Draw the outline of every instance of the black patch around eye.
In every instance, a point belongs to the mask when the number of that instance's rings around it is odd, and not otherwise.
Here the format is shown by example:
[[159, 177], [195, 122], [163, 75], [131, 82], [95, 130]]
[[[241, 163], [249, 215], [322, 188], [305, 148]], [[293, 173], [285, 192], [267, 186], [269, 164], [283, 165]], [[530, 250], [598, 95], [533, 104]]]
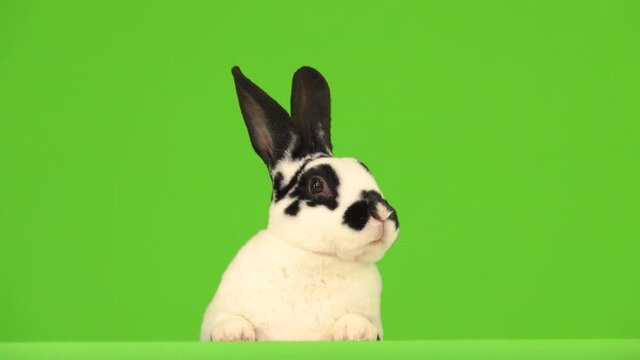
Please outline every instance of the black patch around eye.
[[[303, 171], [305, 167], [312, 159], [306, 159], [300, 167], [294, 174], [290, 180], [285, 186], [281, 186], [283, 178], [282, 174], [279, 172], [277, 172], [274, 178], [275, 202], [278, 202], [284, 198], [289, 192], [298, 182], [299, 178]], [[278, 175], [280, 176], [278, 180]]]
[[355, 230], [359, 231], [363, 229], [369, 219], [370, 215], [370, 205], [367, 201], [363, 200], [359, 200], [352, 204], [345, 212], [343, 218], [343, 223]]
[[[334, 210], [338, 207], [337, 196], [338, 198], [339, 180], [337, 175], [331, 166], [327, 164], [322, 164], [306, 171], [300, 175], [294, 191], [292, 191], [290, 196], [294, 197], [300, 201], [304, 201], [309, 207], [322, 206], [326, 206], [329, 210]], [[322, 178], [327, 192], [322, 194], [322, 196], [316, 196], [310, 193], [308, 183], [314, 176], [318, 176]], [[292, 213], [285, 210], [289, 215], [293, 215]], [[299, 204], [295, 206], [299, 207]]]
[[296, 200], [287, 207], [284, 212], [285, 212], [285, 214], [292, 216], [296, 216], [300, 209], [300, 201], [298, 200]]

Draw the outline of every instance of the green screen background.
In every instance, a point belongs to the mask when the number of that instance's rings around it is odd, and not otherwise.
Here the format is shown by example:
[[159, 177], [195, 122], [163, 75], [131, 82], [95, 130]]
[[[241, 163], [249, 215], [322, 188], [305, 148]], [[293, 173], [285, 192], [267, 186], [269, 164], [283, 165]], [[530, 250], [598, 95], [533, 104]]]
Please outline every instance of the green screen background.
[[313, 65], [325, 75], [332, 89], [334, 153], [338, 156], [355, 156], [367, 164], [398, 213], [403, 226], [398, 242], [379, 264], [384, 280], [382, 308], [386, 339], [501, 338], [619, 338], [640, 336], [640, 2], [628, 1], [414, 1], [315, 1], [36, 2], [2, 0], [0, 6], [0, 341], [89, 340], [196, 340], [201, 317], [228, 262], [243, 243], [266, 224], [271, 186], [266, 170], [251, 148], [238, 105], [229, 68], [235, 64], [288, 109], [291, 75], [301, 65]]

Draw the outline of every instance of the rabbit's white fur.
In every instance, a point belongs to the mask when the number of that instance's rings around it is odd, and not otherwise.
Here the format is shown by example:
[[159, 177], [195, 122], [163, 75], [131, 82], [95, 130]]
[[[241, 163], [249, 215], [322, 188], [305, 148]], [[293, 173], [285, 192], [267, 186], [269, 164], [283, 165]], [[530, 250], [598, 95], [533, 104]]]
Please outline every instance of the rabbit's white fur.
[[[201, 340], [330, 340], [346, 337], [345, 329], [334, 330], [334, 325], [339, 318], [350, 313], [362, 315], [375, 325], [376, 333], [348, 335], [354, 340], [363, 335], [373, 339], [382, 331], [379, 313], [379, 302], [381, 287], [380, 276], [374, 263], [347, 261], [335, 257], [302, 250], [279, 239], [268, 230], [262, 230], [242, 248], [226, 271], [215, 297], [207, 309], [201, 331]], [[254, 335], [243, 339], [236, 334], [225, 337], [225, 321], [229, 327], [229, 317], [239, 317], [247, 321]]]
[[[376, 182], [365, 166], [354, 158], [333, 158], [328, 137], [328, 122], [314, 121], [314, 115], [323, 114], [311, 105], [328, 110], [328, 92], [322, 92], [326, 85], [320, 74], [309, 68], [301, 68], [294, 77], [294, 99], [303, 99], [298, 103], [302, 112], [311, 117], [301, 120], [310, 122], [319, 138], [313, 139], [322, 151], [310, 151], [303, 156], [296, 156], [301, 146], [309, 146], [289, 124], [288, 114], [237, 70], [233, 69], [241, 105], [254, 148], [267, 164], [274, 183], [273, 195], [267, 228], [259, 232], [244, 245], [225, 271], [216, 293], [205, 313], [200, 335], [202, 341], [305, 340], [374, 340], [383, 336], [380, 315], [381, 278], [375, 264], [397, 238], [399, 224], [394, 210], [384, 198]], [[314, 193], [317, 179], [321, 180], [323, 192]], [[318, 92], [324, 96], [306, 98]]]

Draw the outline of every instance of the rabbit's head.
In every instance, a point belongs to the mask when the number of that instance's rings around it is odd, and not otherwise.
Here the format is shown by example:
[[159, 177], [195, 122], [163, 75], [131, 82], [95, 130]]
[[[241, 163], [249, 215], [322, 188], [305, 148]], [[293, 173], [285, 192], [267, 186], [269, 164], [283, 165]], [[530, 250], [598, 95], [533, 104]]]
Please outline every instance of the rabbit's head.
[[268, 230], [278, 237], [294, 246], [313, 252], [334, 256], [347, 260], [370, 262], [379, 260], [397, 238], [399, 229], [397, 213], [384, 198], [374, 178], [365, 165], [354, 158], [338, 158], [333, 156], [330, 134], [330, 97], [328, 85], [322, 75], [311, 67], [302, 67], [294, 74], [291, 101], [291, 116], [278, 103], [242, 74], [237, 66], [232, 71], [242, 114], [254, 149], [267, 166], [273, 183], [272, 201], [270, 209]]

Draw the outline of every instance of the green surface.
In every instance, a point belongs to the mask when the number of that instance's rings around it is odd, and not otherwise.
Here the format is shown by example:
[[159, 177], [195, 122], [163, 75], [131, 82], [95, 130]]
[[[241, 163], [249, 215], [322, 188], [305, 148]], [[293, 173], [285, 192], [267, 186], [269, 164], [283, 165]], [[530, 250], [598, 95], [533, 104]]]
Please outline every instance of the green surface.
[[[561, 338], [640, 338], [640, 59], [640, 2], [636, 1], [237, 1], [0, 1], [0, 341], [103, 340], [195, 340], [203, 312], [227, 263], [246, 240], [266, 224], [270, 185], [264, 166], [252, 151], [237, 103], [230, 70], [235, 64], [288, 108], [291, 74], [302, 65], [315, 66], [326, 76], [332, 88], [335, 154], [358, 157], [370, 167], [402, 221], [400, 240], [380, 264], [384, 280], [382, 311], [386, 339]], [[3, 345], [3, 351], [76, 351], [85, 354], [109, 345], [42, 345]], [[212, 348], [177, 344], [202, 357]], [[417, 347], [422, 343], [389, 343], [388, 348]], [[151, 352], [162, 351], [164, 344], [140, 345]], [[136, 352], [137, 344], [109, 349]]]
[[238, 359], [251, 358], [270, 359], [296, 358], [313, 359], [348, 359], [361, 358], [370, 360], [389, 359], [472, 360], [514, 360], [544, 359], [583, 360], [620, 360], [624, 359], [637, 360], [640, 356], [640, 340], [568, 340], [508, 341], [496, 340], [492, 341], [400, 341], [376, 343], [210, 343], [178, 343], [174, 342], [138, 343], [0, 343], [0, 357], [7, 360], [22, 359], [28, 360], [49, 359], [97, 359]]

